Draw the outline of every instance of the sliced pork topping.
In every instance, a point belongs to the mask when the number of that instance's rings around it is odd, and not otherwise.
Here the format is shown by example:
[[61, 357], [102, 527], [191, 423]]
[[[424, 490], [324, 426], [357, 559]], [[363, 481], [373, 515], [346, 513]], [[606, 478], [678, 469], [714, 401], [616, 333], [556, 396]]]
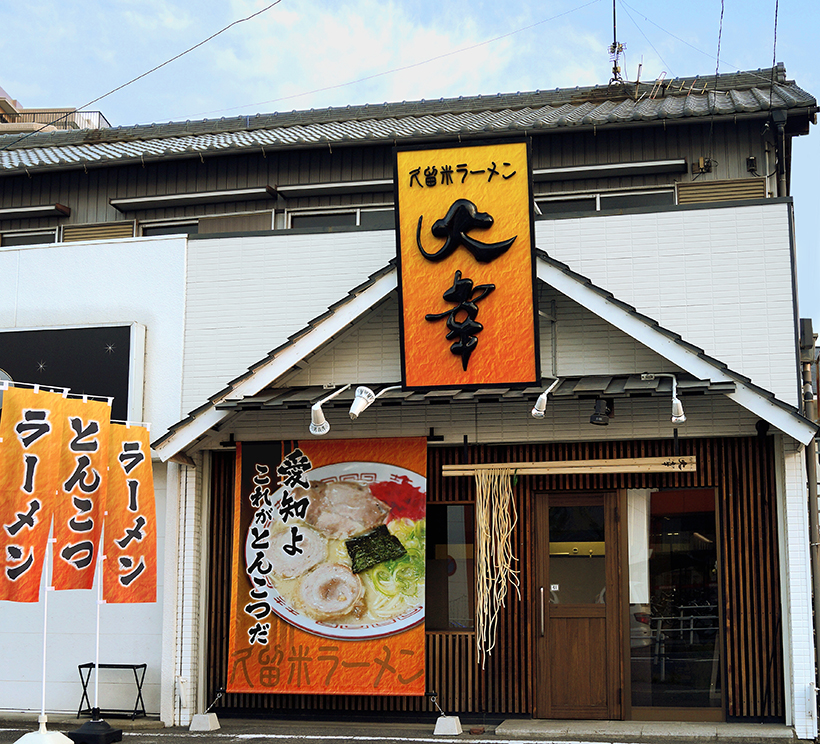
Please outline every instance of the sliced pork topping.
[[390, 511], [390, 507], [372, 495], [368, 487], [355, 482], [341, 481], [326, 483], [311, 481], [309, 492], [297, 487], [291, 497], [296, 501], [307, 495], [310, 502], [304, 519], [326, 536], [333, 539], [345, 539], [367, 532], [384, 523]]
[[326, 538], [314, 529], [300, 523], [295, 537], [292, 531], [294, 527], [287, 527], [285, 531], [277, 533], [271, 537], [269, 549], [265, 553], [272, 567], [272, 572], [277, 576], [287, 579], [298, 577], [306, 573], [311, 569], [327, 560], [328, 554], [328, 542]]
[[336, 563], [320, 565], [305, 576], [301, 581], [300, 594], [306, 614], [318, 620], [326, 620], [337, 619], [354, 612], [364, 595], [363, 581], [346, 566]]

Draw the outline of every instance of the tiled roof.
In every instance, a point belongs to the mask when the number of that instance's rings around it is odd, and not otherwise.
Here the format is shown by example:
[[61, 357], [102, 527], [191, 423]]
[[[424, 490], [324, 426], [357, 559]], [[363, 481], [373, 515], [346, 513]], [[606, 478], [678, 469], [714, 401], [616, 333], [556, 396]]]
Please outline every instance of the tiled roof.
[[[601, 397], [610, 398], [670, 396], [672, 385], [670, 378], [657, 376], [651, 380], [645, 380], [638, 375], [603, 375], [561, 378], [559, 385], [550, 393], [554, 399], [572, 399], [586, 397]], [[450, 389], [422, 390], [396, 390], [385, 393], [377, 405], [391, 405], [397, 403], [426, 403], [444, 401], [496, 400], [503, 401], [526, 399], [533, 401], [542, 393], [548, 379], [543, 384], [527, 388], [491, 387], [475, 390]], [[328, 391], [320, 386], [299, 388], [280, 388], [268, 387], [257, 395], [238, 399], [228, 398], [216, 404], [218, 410], [242, 411], [247, 410], [272, 410], [282, 408], [307, 409], [317, 400], [327, 395]], [[679, 371], [676, 375], [677, 391], [680, 395], [697, 394], [724, 394], [735, 391], [734, 382], [701, 380]], [[337, 397], [333, 405], [349, 407], [356, 391], [351, 388]], [[361, 384], [369, 383], [365, 380]]]
[[715, 116], [760, 115], [771, 109], [804, 109], [812, 114], [816, 109], [816, 99], [785, 78], [785, 69], [780, 65], [774, 68], [723, 75], [677, 79], [663, 82], [591, 87], [334, 108], [104, 129], [64, 131], [27, 136], [7, 135], [0, 138], [0, 172], [8, 173], [166, 159], [197, 155], [346, 143], [386, 143], [443, 138], [532, 133], [566, 128], [620, 126], [633, 123]]

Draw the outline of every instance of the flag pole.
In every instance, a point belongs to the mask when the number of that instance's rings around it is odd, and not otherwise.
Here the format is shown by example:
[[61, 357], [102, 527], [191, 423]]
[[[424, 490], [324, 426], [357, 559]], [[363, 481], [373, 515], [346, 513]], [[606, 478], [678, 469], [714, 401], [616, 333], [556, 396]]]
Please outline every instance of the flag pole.
[[76, 744], [108, 744], [122, 740], [122, 730], [111, 727], [107, 722], [102, 719], [99, 703], [100, 634], [101, 605], [105, 604], [103, 597], [103, 562], [106, 558], [105, 551], [105, 523], [103, 523], [99, 542], [96, 575], [97, 586], [96, 617], [95, 655], [94, 668], [95, 675], [94, 684], [94, 701], [91, 713], [91, 720], [87, 721], [74, 731], [68, 733], [69, 740]]
[[71, 739], [59, 732], [47, 730], [46, 700], [47, 638], [48, 612], [48, 593], [54, 589], [51, 585], [51, 575], [49, 571], [54, 552], [53, 545], [57, 538], [49, 537], [47, 541], [44, 559], [45, 588], [44, 595], [43, 645], [42, 664], [42, 687], [41, 710], [38, 721], [39, 725], [38, 731], [28, 733], [17, 740], [16, 744], [72, 744]]
[[[48, 614], [48, 599], [49, 593], [53, 588], [51, 584], [53, 571], [49, 571], [53, 558], [55, 538], [48, 537], [44, 560], [45, 584], [44, 599], [42, 662], [42, 686], [40, 719], [41, 727], [41, 731], [45, 731], [45, 723], [47, 722], [46, 709], [46, 681], [47, 659], [47, 636]], [[51, 555], [49, 557], [49, 547]]]

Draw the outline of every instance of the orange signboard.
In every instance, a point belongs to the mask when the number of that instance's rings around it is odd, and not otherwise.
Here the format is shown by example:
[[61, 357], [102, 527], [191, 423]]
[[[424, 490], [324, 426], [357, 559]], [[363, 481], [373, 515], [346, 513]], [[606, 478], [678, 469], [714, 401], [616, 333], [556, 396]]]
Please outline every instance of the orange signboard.
[[37, 603], [58, 486], [61, 436], [66, 402], [62, 394], [37, 389], [10, 387], [4, 391], [2, 414], [0, 418], [0, 559], [2, 566], [0, 577], [0, 600]]
[[233, 562], [227, 691], [236, 692], [394, 695], [422, 695], [425, 689], [424, 614], [426, 472], [426, 441], [422, 439], [385, 439], [378, 440], [240, 443], [237, 448], [237, 472], [234, 515]]
[[130, 603], [155, 602], [157, 590], [157, 527], [149, 433], [147, 427], [116, 423], [110, 425], [110, 436], [108, 449], [109, 471], [106, 504], [107, 514], [105, 522], [105, 560], [103, 566], [103, 599], [109, 603]]
[[398, 211], [398, 243], [402, 320], [403, 383], [407, 387], [481, 386], [491, 384], [519, 385], [536, 383], [540, 378], [534, 285], [534, 273], [528, 145], [525, 141], [431, 149], [397, 149], [394, 156]]
[[110, 410], [110, 400], [92, 400], [68, 397], [65, 401], [64, 418], [60, 453], [59, 478], [53, 528], [55, 540], [52, 580], [55, 590], [92, 589], [97, 566], [97, 553], [102, 530], [107, 486]]

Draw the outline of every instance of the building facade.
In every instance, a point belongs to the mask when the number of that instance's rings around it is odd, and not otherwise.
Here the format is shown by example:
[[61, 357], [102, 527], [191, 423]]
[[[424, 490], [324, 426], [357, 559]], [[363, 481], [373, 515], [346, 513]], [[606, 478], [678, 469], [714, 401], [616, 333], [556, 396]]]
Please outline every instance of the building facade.
[[[788, 191], [792, 137], [809, 133], [817, 102], [776, 68], [718, 77], [292, 113], [221, 120], [1, 138], [0, 256], [6, 265], [3, 333], [113, 323], [145, 326], [143, 419], [153, 421], [160, 514], [166, 514], [160, 601], [149, 613], [131, 607], [112, 621], [105, 657], [129, 635], [135, 662], [148, 661], [147, 705], [167, 723], [185, 723], [227, 686], [223, 707], [236, 711], [432, 711], [424, 695], [330, 694], [326, 637], [319, 633], [309, 666], [313, 683], [285, 689], [271, 680], [295, 675], [289, 650], [251, 649], [262, 671], [248, 674], [230, 640], [236, 625], [240, 455], [263, 443], [279, 453], [330, 441], [369, 462], [382, 442], [424, 441], [427, 499], [425, 686], [448, 712], [557, 718], [775, 720], [794, 726], [799, 739], [817, 736], [806, 454], [817, 428], [805, 414], [800, 373], [792, 204]], [[407, 347], [410, 260], [397, 257], [397, 205], [414, 178], [397, 153], [451, 152], [451, 178], [494, 178], [486, 169], [462, 167], [478, 149], [522, 142], [529, 156], [522, 169], [498, 167], [497, 185], [522, 179], [527, 190], [534, 343], [525, 354], [517, 342], [493, 350], [496, 370], [525, 355], [534, 359], [531, 377], [408, 382], [409, 349], [428, 355], [429, 346]], [[509, 487], [513, 584], [487, 636], [477, 551], [491, 529], [481, 515], [480, 473], [498, 470]], [[70, 710], [79, 694], [72, 632], [56, 654], [55, 709]], [[497, 235], [478, 210], [452, 243], [480, 251]], [[11, 708], [35, 709], [40, 697], [19, 684], [22, 655], [0, 684], [18, 691]], [[32, 608], [3, 604], [4, 627], [37, 627]], [[354, 421], [348, 414], [358, 385], [380, 394]], [[444, 190], [444, 167], [438, 173], [416, 173], [418, 188]], [[331, 430], [320, 437], [309, 432], [313, 414], [318, 408]], [[471, 359], [492, 347], [489, 323]], [[106, 690], [113, 697], [131, 694], [125, 683]], [[470, 290], [482, 312], [491, 305]]]

